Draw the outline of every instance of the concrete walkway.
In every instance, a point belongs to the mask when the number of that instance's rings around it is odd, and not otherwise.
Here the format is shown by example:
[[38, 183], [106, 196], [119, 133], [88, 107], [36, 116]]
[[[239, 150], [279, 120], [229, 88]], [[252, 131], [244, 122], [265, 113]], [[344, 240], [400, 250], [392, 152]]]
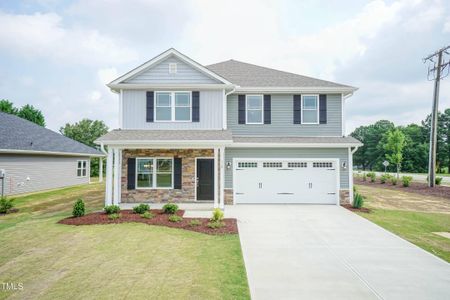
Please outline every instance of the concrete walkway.
[[361, 217], [338, 206], [278, 205], [238, 205], [226, 207], [226, 217], [237, 217], [242, 247], [251, 293], [253, 299], [435, 299], [450, 299], [450, 264], [432, 255]]

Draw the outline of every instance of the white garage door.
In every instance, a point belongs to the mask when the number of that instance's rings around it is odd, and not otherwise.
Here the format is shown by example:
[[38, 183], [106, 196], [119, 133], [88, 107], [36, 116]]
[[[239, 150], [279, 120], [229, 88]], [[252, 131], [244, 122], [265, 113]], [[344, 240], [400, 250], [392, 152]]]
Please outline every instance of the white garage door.
[[337, 160], [333, 159], [325, 160], [321, 159], [313, 160], [285, 159], [235, 159], [234, 164], [234, 179], [235, 203], [293, 203], [326, 204], [337, 204], [339, 199], [338, 190], [338, 165]]

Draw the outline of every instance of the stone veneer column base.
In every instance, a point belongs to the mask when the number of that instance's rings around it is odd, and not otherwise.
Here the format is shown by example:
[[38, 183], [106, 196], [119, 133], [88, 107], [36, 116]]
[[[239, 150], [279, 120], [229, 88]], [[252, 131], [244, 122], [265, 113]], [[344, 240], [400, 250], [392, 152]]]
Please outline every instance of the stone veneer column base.
[[348, 188], [347, 190], [340, 190], [340, 202], [341, 206], [343, 204], [350, 204], [350, 196]]
[[233, 189], [225, 189], [224, 192], [224, 203], [227, 205], [232, 205], [233, 203]]

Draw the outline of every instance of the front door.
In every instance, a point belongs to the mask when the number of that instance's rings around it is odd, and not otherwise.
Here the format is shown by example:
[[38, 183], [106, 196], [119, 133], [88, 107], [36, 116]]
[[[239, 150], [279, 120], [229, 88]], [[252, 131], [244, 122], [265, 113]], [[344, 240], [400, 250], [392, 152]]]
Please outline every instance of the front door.
[[197, 175], [196, 173], [197, 178], [196, 183], [197, 181], [197, 200], [208, 200], [212, 201], [214, 198], [214, 159], [197, 159]]

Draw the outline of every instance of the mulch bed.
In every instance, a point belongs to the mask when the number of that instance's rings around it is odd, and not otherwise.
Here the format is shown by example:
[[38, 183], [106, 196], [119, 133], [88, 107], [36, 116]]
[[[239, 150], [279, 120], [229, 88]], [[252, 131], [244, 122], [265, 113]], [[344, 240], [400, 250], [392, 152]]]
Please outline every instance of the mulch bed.
[[355, 208], [350, 204], [343, 204], [342, 206], [347, 209], [351, 211], [356, 212], [371, 213], [371, 209], [364, 207], [362, 207], [358, 209], [359, 208]]
[[415, 182], [411, 182], [410, 187], [403, 187], [401, 180], [397, 185], [393, 185], [389, 183], [382, 184], [378, 181], [374, 182], [370, 182], [370, 180], [364, 181], [360, 178], [355, 178], [354, 181], [356, 184], [370, 186], [378, 188], [384, 188], [394, 190], [398, 190], [415, 193], [428, 196], [432, 196], [450, 199], [450, 186], [436, 186], [430, 189], [426, 183]]
[[[206, 225], [210, 222], [208, 218], [184, 218], [179, 222], [172, 222], [168, 220], [170, 215], [165, 213], [161, 210], [149, 210], [155, 216], [150, 219], [144, 218], [130, 210], [121, 210], [120, 212], [121, 218], [113, 220], [108, 219], [108, 215], [103, 212], [99, 212], [91, 213], [81, 217], [69, 217], [61, 220], [57, 223], [76, 226], [81, 225], [108, 224], [113, 224], [133, 222], [146, 223], [144, 224], [163, 226], [174, 228], [178, 228], [212, 235], [231, 234], [237, 234], [238, 231], [236, 219], [226, 218], [223, 220], [224, 226], [216, 229], [210, 228]], [[200, 225], [194, 226], [189, 223], [193, 220], [200, 220]], [[179, 210], [176, 214], [181, 217], [185, 214], [183, 210]]]

